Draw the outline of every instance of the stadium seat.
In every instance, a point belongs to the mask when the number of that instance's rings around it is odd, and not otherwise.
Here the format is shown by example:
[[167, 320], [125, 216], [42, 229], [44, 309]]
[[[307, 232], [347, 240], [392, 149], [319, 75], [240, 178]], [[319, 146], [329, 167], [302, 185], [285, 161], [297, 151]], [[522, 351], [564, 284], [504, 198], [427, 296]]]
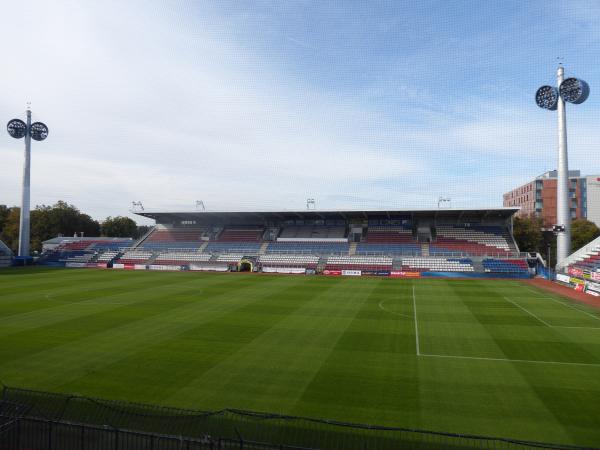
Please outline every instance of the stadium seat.
[[415, 257], [413, 258], [402, 258], [402, 268], [406, 271], [413, 271], [452, 272], [473, 272], [475, 271], [472, 260], [468, 258], [456, 259], [449, 258]]
[[393, 260], [391, 257], [379, 256], [330, 256], [327, 260], [325, 268], [329, 270], [391, 270], [393, 265]]
[[497, 259], [487, 258], [482, 261], [485, 273], [496, 273], [519, 274], [529, 274], [529, 268], [527, 263], [525, 260], [513, 259]]
[[431, 255], [436, 255], [440, 256], [444, 255], [459, 254], [477, 256], [493, 255], [509, 256], [513, 254], [514, 250], [512, 249], [503, 229], [495, 226], [457, 226], [437, 225], [436, 230], [437, 236], [431, 244], [429, 250]]

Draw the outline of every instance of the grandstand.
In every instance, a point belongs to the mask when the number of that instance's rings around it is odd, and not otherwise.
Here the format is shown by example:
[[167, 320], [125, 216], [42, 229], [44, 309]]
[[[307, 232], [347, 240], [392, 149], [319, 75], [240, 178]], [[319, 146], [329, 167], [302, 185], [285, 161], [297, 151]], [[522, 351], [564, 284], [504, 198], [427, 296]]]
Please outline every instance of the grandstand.
[[449, 210], [341, 211], [215, 212], [159, 212], [145, 211], [137, 214], [156, 220], [156, 225], [138, 241], [107, 241], [100, 238], [72, 239], [63, 238], [44, 254], [43, 262], [57, 265], [128, 268], [153, 268], [165, 270], [170, 266], [178, 270], [246, 270], [303, 273], [307, 270], [331, 274], [346, 270], [381, 275], [395, 271], [417, 272], [423, 275], [439, 275], [528, 276], [530, 272], [526, 256], [519, 252], [511, 232], [511, 220], [517, 209], [513, 208]]
[[556, 280], [575, 289], [589, 294], [595, 296], [600, 296], [600, 236], [585, 246], [576, 251], [563, 261], [562, 265], [557, 267], [557, 271]]
[[12, 252], [9, 247], [0, 240], [0, 268], [10, 266], [12, 263]]
[[129, 248], [134, 244], [133, 239], [129, 238], [84, 237], [58, 237], [43, 242], [43, 252], [40, 261], [41, 264], [53, 266], [84, 267], [92, 264], [95, 268], [97, 261], [105, 265], [121, 254], [121, 250]]

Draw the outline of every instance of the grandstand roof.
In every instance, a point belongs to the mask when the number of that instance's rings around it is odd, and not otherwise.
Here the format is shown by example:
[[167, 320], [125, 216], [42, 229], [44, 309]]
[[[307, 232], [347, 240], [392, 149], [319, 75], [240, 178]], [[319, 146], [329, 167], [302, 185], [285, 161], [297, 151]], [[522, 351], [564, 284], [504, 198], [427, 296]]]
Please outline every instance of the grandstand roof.
[[74, 242], [87, 241], [94, 242], [98, 241], [109, 242], [134, 241], [130, 238], [117, 237], [119, 238], [111, 237], [68, 237], [60, 236], [43, 241], [43, 244], [57, 244]]
[[238, 222], [256, 222], [294, 220], [313, 220], [317, 219], [328, 220], [371, 219], [400, 218], [413, 219], [456, 220], [465, 222], [483, 220], [507, 220], [517, 212], [520, 208], [508, 207], [488, 208], [459, 209], [455, 208], [439, 209], [382, 209], [371, 210], [367, 209], [355, 210], [323, 210], [275, 211], [173, 211], [155, 210], [133, 211], [133, 213], [162, 222], [170, 220], [192, 220], [199, 224]]

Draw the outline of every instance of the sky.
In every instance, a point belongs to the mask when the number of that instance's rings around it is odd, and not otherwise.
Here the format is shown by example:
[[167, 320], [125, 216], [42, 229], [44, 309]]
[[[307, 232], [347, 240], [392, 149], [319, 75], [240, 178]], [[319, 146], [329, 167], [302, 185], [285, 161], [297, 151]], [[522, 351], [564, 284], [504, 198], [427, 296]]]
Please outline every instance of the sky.
[[[31, 103], [34, 121], [44, 121], [50, 130], [47, 140], [32, 146], [32, 206], [66, 200], [97, 219], [126, 214], [142, 223], [149, 223], [130, 212], [132, 201], [141, 201], [147, 210], [194, 210], [201, 199], [207, 210], [241, 210], [306, 209], [306, 198], [314, 198], [318, 209], [437, 208], [439, 196], [451, 199], [451, 207], [502, 207], [502, 194], [556, 166], [556, 113], [537, 108], [533, 99], [538, 86], [555, 83], [556, 64], [563, 62], [567, 76], [581, 77], [591, 85], [590, 98], [582, 105], [567, 105], [570, 169], [581, 169], [584, 174], [600, 174], [600, 68], [600, 1], [352, 1], [100, 1], [33, 0], [26, 2], [3, 2], [0, 23], [3, 63], [0, 67], [0, 119], [24, 118], [27, 102]], [[4, 128], [0, 130], [0, 204], [20, 204], [24, 143], [10, 138]]]

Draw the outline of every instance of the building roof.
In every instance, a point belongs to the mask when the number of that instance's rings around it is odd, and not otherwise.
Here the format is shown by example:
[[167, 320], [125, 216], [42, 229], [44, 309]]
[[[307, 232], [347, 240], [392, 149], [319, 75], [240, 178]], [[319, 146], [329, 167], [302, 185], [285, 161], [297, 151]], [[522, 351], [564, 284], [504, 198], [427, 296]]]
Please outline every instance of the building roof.
[[133, 241], [132, 238], [122, 238], [108, 237], [56, 237], [42, 242], [45, 244], [58, 244], [65, 243], [86, 241], [105, 242], [116, 242]]
[[480, 220], [507, 220], [520, 209], [513, 207], [501, 207], [503, 208], [467, 209], [448, 208], [444, 209], [405, 209], [347, 210], [308, 210], [288, 211], [284, 210], [274, 211], [173, 211], [155, 210], [131, 211], [138, 215], [156, 220], [160, 222], [189, 220], [194, 221], [198, 224], [227, 223], [261, 223], [269, 221], [302, 220], [313, 220], [317, 219], [326, 220], [401, 219], [431, 219], [438, 220], [442, 219], [462, 221], [466, 222]]

